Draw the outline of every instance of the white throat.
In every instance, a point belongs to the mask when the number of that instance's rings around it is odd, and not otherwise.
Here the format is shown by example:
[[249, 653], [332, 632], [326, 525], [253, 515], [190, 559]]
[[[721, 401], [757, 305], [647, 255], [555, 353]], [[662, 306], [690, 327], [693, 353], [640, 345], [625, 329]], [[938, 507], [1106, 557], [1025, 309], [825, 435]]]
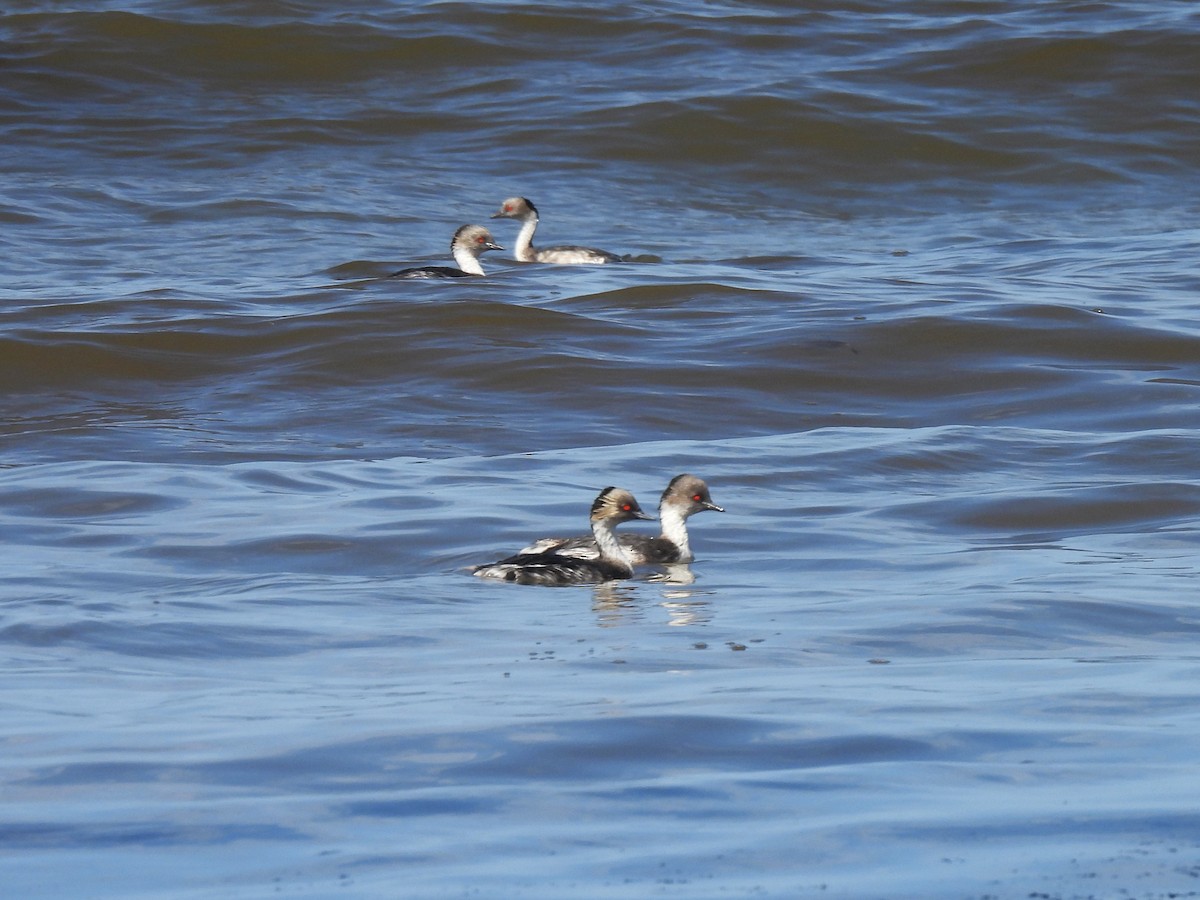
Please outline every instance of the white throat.
[[604, 520], [598, 520], [593, 523], [592, 529], [599, 553], [599, 558], [608, 562], [621, 564], [632, 569], [632, 560], [616, 536], [612, 525]]
[[659, 509], [662, 536], [679, 548], [681, 562], [691, 561], [692, 557], [686, 525], [686, 517], [670, 504], [662, 504]]
[[470, 246], [456, 246], [453, 251], [453, 255], [456, 262], [461, 270], [471, 275], [485, 275], [477, 255]]
[[530, 214], [523, 219], [514, 249], [514, 258], [521, 262], [536, 262], [536, 252], [533, 248], [532, 243], [533, 237], [538, 225], [539, 220], [536, 214]]

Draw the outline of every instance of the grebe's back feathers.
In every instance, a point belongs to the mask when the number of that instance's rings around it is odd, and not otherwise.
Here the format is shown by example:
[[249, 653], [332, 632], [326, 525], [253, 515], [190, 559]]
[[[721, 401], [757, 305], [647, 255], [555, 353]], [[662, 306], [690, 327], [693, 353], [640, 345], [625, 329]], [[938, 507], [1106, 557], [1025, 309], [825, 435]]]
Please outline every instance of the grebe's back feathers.
[[595, 558], [585, 559], [549, 552], [519, 553], [494, 563], [476, 567], [473, 575], [524, 584], [551, 585], [564, 585], [601, 582], [632, 577], [632, 564], [613, 531], [618, 524], [635, 519], [649, 519], [630, 492], [616, 487], [606, 487], [593, 502], [590, 517], [594, 540], [599, 551]]
[[630, 578], [633, 573], [631, 567], [610, 564], [598, 559], [587, 560], [550, 553], [530, 554], [520, 553], [491, 564], [476, 568], [473, 574], [486, 578], [493, 578], [520, 584], [556, 586], [593, 583]]

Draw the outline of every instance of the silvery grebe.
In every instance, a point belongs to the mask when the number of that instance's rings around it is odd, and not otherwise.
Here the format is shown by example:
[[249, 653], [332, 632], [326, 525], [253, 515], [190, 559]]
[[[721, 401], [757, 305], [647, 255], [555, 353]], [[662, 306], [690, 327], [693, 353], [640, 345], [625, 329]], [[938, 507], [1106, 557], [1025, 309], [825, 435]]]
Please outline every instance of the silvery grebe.
[[628, 491], [610, 486], [601, 491], [593, 503], [590, 516], [593, 539], [599, 551], [594, 559], [582, 559], [550, 552], [519, 553], [492, 564], [475, 567], [473, 574], [480, 577], [500, 579], [521, 584], [550, 585], [566, 585], [602, 582], [617, 579], [629, 579], [633, 573], [631, 562], [614, 533], [614, 528], [621, 523], [635, 519], [652, 519], [641, 510], [633, 495]]
[[[622, 534], [618, 539], [635, 565], [691, 562], [695, 558], [690, 548], [686, 521], [689, 516], [703, 510], [725, 511], [712, 502], [708, 487], [702, 479], [689, 474], [680, 474], [672, 480], [662, 494], [659, 506], [659, 516], [662, 528], [660, 536], [637, 534]], [[587, 559], [595, 558], [598, 552], [596, 541], [589, 537], [549, 538], [540, 540], [523, 549], [519, 553], [550, 553]]]
[[514, 258], [520, 262], [536, 262], [552, 264], [601, 264], [621, 261], [620, 257], [602, 250], [579, 246], [558, 246], [537, 250], [531, 245], [539, 220], [538, 211], [532, 202], [522, 197], [512, 197], [503, 202], [499, 212], [493, 214], [492, 218], [512, 218], [522, 223], [514, 249]]
[[459, 267], [439, 266], [416, 267], [403, 269], [394, 273], [391, 277], [410, 278], [450, 278], [485, 275], [484, 271], [479, 261], [479, 255], [490, 250], [504, 250], [495, 241], [486, 227], [475, 225], [463, 225], [454, 234], [451, 244], [451, 252]]

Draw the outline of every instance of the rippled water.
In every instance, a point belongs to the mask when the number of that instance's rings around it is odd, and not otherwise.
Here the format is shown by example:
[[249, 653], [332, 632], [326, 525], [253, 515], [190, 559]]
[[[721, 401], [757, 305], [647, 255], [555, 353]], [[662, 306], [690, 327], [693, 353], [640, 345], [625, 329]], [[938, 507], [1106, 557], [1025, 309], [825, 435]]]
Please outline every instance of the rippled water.
[[[177, 897], [331, 896], [997, 898], [1200, 896], [1196, 586], [1200, 513], [1200, 229], [1196, 228], [1200, 117], [1200, 15], [1191, 2], [1053, 3], [678, 3], [91, 3], [88, 10], [25, 0], [0, 13], [0, 448], [0, 638], [7, 674], [0, 739], [0, 879], [12, 896]], [[579, 532], [597, 489], [622, 484], [650, 506], [671, 476], [699, 473], [727, 513], [696, 516], [690, 572], [560, 591], [480, 582], [467, 571], [546, 533]], [[517, 193], [540, 207], [539, 243], [586, 242], [632, 260], [606, 267], [527, 267], [490, 252], [482, 280], [412, 283], [385, 277], [405, 264], [448, 262], [449, 236], [464, 222], [486, 223], [511, 248], [516, 224], [487, 217]]]

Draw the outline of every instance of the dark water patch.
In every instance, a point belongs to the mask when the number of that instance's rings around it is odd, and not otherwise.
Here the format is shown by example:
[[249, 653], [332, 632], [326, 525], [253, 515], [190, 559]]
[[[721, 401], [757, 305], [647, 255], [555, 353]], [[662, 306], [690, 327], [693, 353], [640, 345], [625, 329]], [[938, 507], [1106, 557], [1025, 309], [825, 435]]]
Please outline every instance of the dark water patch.
[[[1128, 817], [1108, 814], [1101, 810], [1093, 809], [1065, 816], [1049, 816], [1041, 814], [1025, 819], [1021, 827], [1025, 833], [1046, 839], [1065, 834], [1093, 837], [1155, 833], [1161, 835], [1164, 841], [1168, 835], [1194, 846], [1194, 830], [1200, 823], [1200, 815], [1182, 811], [1141, 812]], [[966, 839], [966, 831], [970, 830], [970, 840], [987, 841], [998, 838], [1012, 827], [1012, 822], [1001, 821], [979, 826], [979, 830], [948, 824], [944, 826], [915, 825], [912, 833], [918, 836], [947, 838], [952, 834]], [[1185, 863], [1184, 868], [1194, 869], [1191, 863]], [[1193, 877], [1200, 878], [1200, 872], [1194, 872]], [[1149, 896], [1171, 897], [1171, 894]]]
[[940, 363], [948, 366], [954, 358], [991, 359], [1011, 368], [1028, 364], [1048, 366], [1090, 363], [1098, 369], [1109, 368], [1157, 371], [1163, 368], [1192, 368], [1200, 337], [1141, 326], [1137, 323], [1096, 314], [1088, 310], [1047, 304], [1034, 306], [994, 307], [985, 315], [913, 316], [864, 329], [869, 333], [881, 328], [896, 351], [918, 355], [935, 353]]
[[398, 523], [390, 517], [375, 528], [385, 533], [373, 538], [336, 533], [324, 534], [313, 532], [311, 522], [294, 523], [281, 534], [249, 540], [225, 539], [216, 534], [203, 543], [192, 543], [170, 538], [154, 541], [150, 546], [130, 547], [127, 555], [168, 566], [176, 570], [207, 574], [240, 572], [245, 573], [327, 574], [336, 575], [354, 572], [358, 576], [385, 575], [394, 578], [413, 573], [415, 553], [436, 550], [437, 540], [431, 536], [427, 525]]
[[89, 824], [30, 821], [16, 821], [0, 822], [0, 840], [13, 850], [36, 851], [73, 848], [112, 849], [135, 847], [161, 847], [225, 845], [245, 841], [295, 841], [308, 837], [304, 831], [273, 822], [184, 824], [150, 820], [93, 823]]
[[331, 479], [320, 477], [319, 473], [303, 472], [295, 470], [281, 471], [257, 467], [249, 467], [235, 471], [235, 476], [239, 483], [268, 492], [290, 494], [329, 493], [345, 487], [345, 484], [337, 485], [333, 484]]
[[[289, 419], [288, 427], [314, 427], [328, 407], [359, 407], [362, 423], [386, 429], [403, 407], [409, 425], [454, 422], [454, 415], [527, 423], [538, 413], [583, 425], [577, 440], [593, 443], [619, 418], [658, 435], [672, 416], [719, 425], [697, 411], [702, 395], [730, 390], [742, 400], [721, 423], [737, 431], [833, 424], [835, 415], [872, 415], [872, 408], [890, 410], [871, 424], [892, 425], [901, 409], [924, 425], [957, 420], [1049, 421], [1069, 396], [1081, 416], [1108, 415], [1143, 428], [1161, 426], [1171, 405], [1188, 406], [1195, 379], [1196, 336], [1067, 305], [1004, 305], [980, 298], [924, 304], [917, 313], [893, 302], [811, 302], [780, 289], [748, 289], [709, 282], [677, 284], [659, 282], [544, 300], [509, 302], [479, 297], [480, 287], [409, 290], [388, 283], [372, 288], [372, 300], [291, 316], [209, 316], [161, 307], [171, 318], [155, 323], [156, 303], [148, 307], [148, 319], [113, 332], [101, 319], [72, 335], [64, 326], [26, 333], [2, 369], [13, 388], [69, 388], [91, 398], [92, 413], [74, 416], [74, 424], [89, 427], [125, 408], [125, 419], [191, 421], [221, 398], [263, 414], [255, 428]], [[46, 434], [72, 421], [58, 391], [12, 422], [22, 432]], [[366, 385], [386, 385], [391, 402], [362, 405]], [[137, 316], [136, 307], [120, 303], [114, 316]], [[379, 440], [360, 428], [351, 441]], [[327, 433], [342, 446], [353, 434]]]
[[395, 264], [379, 262], [372, 260], [354, 260], [332, 266], [324, 270], [323, 274], [338, 281], [353, 282], [349, 284], [339, 285], [339, 287], [361, 288], [376, 287], [376, 280], [387, 278], [397, 270]]
[[[681, 314], [683, 319], [675, 319], [678, 329], [702, 328], [705, 323], [720, 320], [727, 326], [738, 326], [730, 312], [739, 309], [753, 310], [760, 305], [770, 308], [771, 304], [796, 301], [796, 293], [709, 282], [682, 281], [672, 277], [665, 283], [636, 285], [590, 293], [583, 293], [563, 298], [559, 305], [572, 310], [634, 311], [638, 313], [664, 313], [663, 318]], [[698, 342], [703, 340], [703, 334], [693, 332]], [[638, 322], [644, 324], [647, 320], [639, 317]]]
[[[260, 756], [223, 756], [218, 759], [195, 758], [162, 760], [151, 753], [135, 754], [140, 757], [112, 762], [74, 762], [44, 767], [21, 782], [28, 786], [48, 787], [92, 784], [135, 784], [155, 782], [232, 785], [277, 791], [329, 791], [337, 794], [378, 792], [396, 789], [398, 782], [411, 786], [412, 770], [397, 771], [395, 766], [405, 762], [403, 753], [396, 750], [398, 742], [413, 748], [414, 742], [390, 738], [308, 746], [281, 752], [267, 750]], [[428, 746], [424, 763], [407, 763], [419, 769], [452, 752]], [[376, 770], [380, 756], [391, 759], [390, 772]]]
[[[667, 805], [677, 802], [689, 803], [698, 801], [727, 802], [729, 798], [728, 792], [698, 785], [670, 784], [648, 784], [603, 792], [610, 799], [621, 801], [626, 800], [635, 804], [658, 803]], [[763, 783], [756, 780], [756, 784]]]
[[[802, 105], [791, 99], [767, 96], [694, 98], [678, 103], [655, 101], [620, 111], [617, 131], [606, 130], [614, 116], [610, 109], [581, 118], [582, 139], [594, 144], [598, 135], [607, 156], [641, 164], [669, 155], [682, 167], [719, 165], [724, 169], [753, 168], [759, 179], [794, 180], [820, 170], [851, 182], [906, 181], [935, 158], [942, 168], [941, 178], [989, 173], [1028, 172], [1032, 167], [1024, 153], [905, 126], [894, 117], [855, 117], [845, 109]], [[1056, 165], [1053, 177], [1063, 177]]]
[[1200, 519], [1200, 490], [1191, 484], [1146, 483], [1134, 485], [1118, 485], [1067, 489], [1051, 495], [997, 498], [958, 502], [952, 515], [955, 527], [978, 531], [1011, 535], [1016, 539], [1037, 535], [1042, 539], [1056, 540], [1074, 535], [1126, 531], [1143, 532], [1176, 527]]
[[[1039, 472], [1052, 472], [1073, 478], [1057, 487], [1065, 492], [1089, 487], [1089, 482], [1101, 481], [1124, 490], [1124, 481], [1153, 471], [1157, 480], [1149, 482], [1151, 489], [1173, 478], [1185, 483], [1191, 473], [1191, 449], [1196, 440], [1190, 433], [1181, 431], [1124, 432], [1116, 434], [1013, 428], [988, 428], [985, 434], [976, 428], [947, 426], [916, 432], [898, 432], [895, 441], [882, 441], [875, 447], [857, 449], [854, 453], [856, 472], [888, 479], [903, 477], [915, 485], [915, 476], [924, 474], [945, 493], [951, 492], [951, 481], [969, 483], [968, 493], [982, 492], [994, 483], [970, 480], [992, 475], [1001, 479]], [[815, 464], [828, 459], [831, 463], [848, 451], [842, 449], [819, 451], [821, 435], [809, 435], [810, 457]], [[803, 435], [795, 437], [803, 445]], [[781, 445], [788, 439], [780, 435]]]
[[371, 818], [402, 819], [444, 816], [458, 816], [480, 814], [498, 811], [500, 805], [497, 801], [453, 796], [442, 796], [435, 794], [414, 794], [407, 791], [403, 797], [346, 803], [341, 811], [346, 815]]
[[[1005, 541], [1051, 543], [1087, 535], [1134, 533], [1143, 534], [1166, 533], [1191, 528], [1200, 517], [1200, 494], [1191, 483], [1154, 482], [1094, 484], [1111, 476], [1097, 472], [1088, 477], [1087, 466], [1079, 466], [1081, 482], [1057, 485], [1032, 493], [1015, 484], [1006, 486], [1003, 475], [990, 479], [987, 485], [977, 485], [976, 491], [930, 501], [896, 504], [887, 511], [887, 516], [922, 522], [928, 527]], [[1023, 468], [1045, 466], [1047, 462], [1015, 456], [1010, 461], [995, 461], [1018, 479]], [[1138, 468], [1131, 458], [1118, 459], [1117, 466]], [[1030, 447], [1032, 454], [1043, 449]]]
[[83, 620], [56, 625], [12, 624], [0, 630], [0, 643], [23, 648], [72, 648], [79, 651], [109, 653], [132, 658], [146, 658], [230, 660], [281, 656], [305, 652], [311, 647], [312, 635], [303, 631], [276, 628], [264, 629], [246, 625], [208, 626], [192, 621], [146, 623]]
[[[1200, 619], [1187, 604], [1165, 600], [1161, 603], [1105, 601], [1063, 597], [1050, 599], [1031, 598], [1020, 602], [1022, 614], [1030, 619], [1028, 627], [1035, 621], [1052, 624], [1054, 630], [1085, 639], [1101, 635], [1119, 641], [1123, 635], [1131, 640], [1158, 639], [1174, 641], [1192, 640], [1200, 631]], [[1132, 701], [1125, 697], [1124, 702], [1116, 702], [1116, 708], [1127, 715], [1136, 707], [1145, 708], [1147, 701], [1143, 698]], [[1188, 702], [1182, 700], [1172, 701], [1164, 698], [1161, 702], [1168, 704]]]
[[126, 380], [152, 384], [191, 379], [212, 373], [223, 357], [232, 358], [240, 355], [230, 351], [230, 338], [201, 333], [185, 334], [174, 328], [168, 331], [67, 337], [61, 334], [48, 342], [44, 336], [0, 339], [0, 351], [4, 361], [0, 365], [0, 388], [11, 391], [23, 391], [50, 386], [69, 389], [73, 385], [95, 385], [102, 380]]
[[[1194, 117], [1196, 104], [1181, 100], [1200, 74], [1187, 32], [1163, 23], [1122, 23], [1109, 19], [1092, 19], [1096, 32], [1088, 35], [1089, 27], [1041, 34], [1002, 34], [997, 30], [963, 30], [963, 45], [947, 50], [935, 50], [915, 59], [905, 59], [903, 69], [891, 67], [891, 72], [931, 87], [955, 85], [983, 96], [1014, 97], [1036, 109], [1065, 104], [1067, 108], [1117, 107], [1136, 113], [1139, 100], [1144, 114], [1189, 110]], [[1123, 129], [1116, 117], [1106, 117], [1113, 127]], [[1150, 7], [1146, 11], [1152, 16], [1158, 11]]]
[[[237, 89], [246, 85], [296, 86], [322, 91], [329, 86], [371, 79], [397, 61], [408, 73], [428, 73], [453, 67], [454, 60], [470, 58], [478, 65], [500, 63], [505, 49], [459, 34], [401, 33], [346, 23], [308, 23], [292, 19], [280, 22], [183, 21], [131, 12], [109, 11], [92, 13], [10, 15], [4, 22], [11, 40], [23, 44], [23, 60], [14, 74], [14, 83], [36, 95], [49, 89], [49, 96], [57, 100], [93, 98], [101, 85], [105, 88], [98, 97], [116, 99], [128, 93], [123, 86], [168, 85], [184, 81], [210, 89]], [[51, 80], [42, 73], [71, 73]]]
[[[308, 376], [327, 384], [372, 377], [371, 371], [394, 373], [397, 366], [413, 371], [437, 372], [431, 364], [453, 351], [462, 357], [474, 351], [460, 346], [465, 337], [503, 346], [506, 336], [523, 346], [533, 345], [539, 336], [559, 334], [559, 329], [544, 326], [587, 322], [561, 313], [483, 303], [463, 303], [441, 305], [446, 298], [421, 298], [415, 303], [396, 297], [392, 307], [373, 306], [282, 318], [217, 316], [207, 319], [144, 321], [130, 328], [112, 328], [100, 320], [84, 331], [29, 332], [3, 340], [0, 387], [27, 390], [36, 386], [89, 386], [108, 381], [127, 381], [151, 385], [205, 378], [227, 371], [242, 379], [254, 368], [272, 377], [294, 377], [307, 370]], [[613, 329], [589, 332], [592, 339]]]
[[575, 780], [584, 774], [608, 779], [630, 777], [635, 769], [645, 774], [698, 769], [706, 770], [808, 768], [870, 760], [922, 758], [933, 750], [922, 742], [879, 735], [840, 738], [829, 741], [795, 740], [773, 734], [768, 723], [680, 715], [657, 718], [625, 717], [619, 719], [573, 722], [543, 723], [526, 735], [516, 731], [496, 738], [495, 751], [470, 764], [450, 768], [456, 778], [492, 780], [497, 779]]
[[[69, 763], [46, 768], [21, 782], [26, 785], [49, 786], [152, 781], [256, 785], [278, 790], [299, 788], [357, 794], [450, 783], [461, 785], [527, 780], [586, 784], [599, 774], [608, 779], [646, 780], [645, 789], [653, 795], [656, 777], [687, 772], [756, 771], [837, 767], [937, 757], [948, 750], [921, 741], [880, 734], [809, 740], [790, 740], [748, 723], [724, 718], [673, 716], [660, 719], [632, 718], [570, 722], [534, 722], [524, 728], [472, 734], [400, 735], [316, 746], [251, 758], [162, 763], [147, 760], [105, 763]], [[423, 800], [409, 796], [390, 801], [363, 801], [365, 815], [411, 815]], [[614, 787], [618, 795], [630, 789], [627, 782]], [[439, 798], [431, 799], [430, 812], [439, 810]], [[485, 801], [478, 808], [495, 807], [495, 801]], [[748, 728], [757, 735], [746, 743]], [[452, 796], [454, 807], [463, 802]], [[388, 761], [381, 771], [380, 757]]]
[[0, 508], [9, 514], [27, 519], [50, 519], [77, 522], [134, 518], [142, 518], [180, 508], [184, 504], [180, 501], [157, 494], [140, 494], [103, 491], [80, 486], [74, 489], [44, 488], [14, 491], [0, 494]]
[[198, 201], [176, 204], [166, 209], [161, 208], [150, 211], [146, 217], [148, 222], [166, 225], [179, 222], [222, 221], [231, 218], [265, 219], [271, 220], [300, 213], [296, 204], [282, 200], [268, 200], [260, 198], [233, 198], [229, 199]]
[[40, 216], [29, 212], [8, 208], [0, 208], [0, 223], [17, 226], [39, 224], [42, 220]]
[[[1119, 654], [1122, 661], [1136, 660], [1140, 649], [1169, 642], [1182, 646], [1195, 639], [1200, 627], [1191, 610], [1170, 602], [1155, 602], [1153, 598], [1136, 601], [1119, 596], [1107, 597], [1089, 593], [1090, 577], [1080, 577], [1071, 583], [1061, 578], [1056, 585], [1031, 571], [1007, 583], [969, 585], [962, 590], [963, 602], [950, 606], [954, 616], [939, 624], [914, 627], [899, 622], [885, 634], [855, 636], [854, 641], [895, 659], [934, 657], [950, 658], [971, 647], [975, 653], [1018, 653], [1074, 657], [1103, 652]], [[1086, 699], [1071, 701], [1078, 716], [1088, 703], [1091, 714], [1133, 716], [1150, 713], [1147, 702], [1139, 694], [1114, 694], [1103, 699], [1093, 692]], [[1114, 569], [1114, 560], [1097, 560], [1094, 555], [1076, 554], [1080, 564]], [[1162, 698], [1163, 713], [1186, 702]], [[1013, 548], [1027, 554], [1031, 548]], [[1030, 561], [1031, 570], [1039, 565]]]

